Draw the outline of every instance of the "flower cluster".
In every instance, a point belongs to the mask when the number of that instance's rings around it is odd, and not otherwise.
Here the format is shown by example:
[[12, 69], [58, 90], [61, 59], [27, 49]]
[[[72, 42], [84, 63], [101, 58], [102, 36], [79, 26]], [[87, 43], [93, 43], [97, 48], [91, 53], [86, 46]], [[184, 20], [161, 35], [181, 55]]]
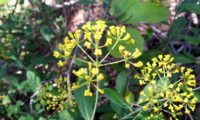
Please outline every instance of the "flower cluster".
[[[55, 79], [54, 83], [47, 83], [42, 87], [41, 85], [40, 91], [38, 95], [38, 96], [40, 99], [40, 103], [44, 105], [46, 109], [46, 110], [51, 111], [61, 111], [65, 109], [65, 108], [69, 108], [71, 100], [73, 105], [75, 104], [73, 96], [69, 93], [68, 93], [66, 84], [67, 78], [65, 77], [60, 77], [56, 79]], [[69, 102], [69, 94], [71, 99]]]
[[103, 90], [96, 86], [96, 82], [99, 82], [103, 80], [104, 79], [104, 75], [100, 73], [99, 74], [99, 69], [95, 67], [93, 67], [91, 62], [88, 62], [88, 68], [81, 68], [77, 71], [73, 70], [73, 72], [76, 76], [85, 80], [85, 81], [82, 82], [81, 80], [80, 84], [78, 81], [77, 84], [73, 84], [72, 88], [73, 90], [79, 88], [84, 85], [87, 85], [87, 88], [84, 93], [85, 96], [91, 96], [93, 95], [90, 88], [91, 86], [91, 85], [95, 87], [99, 93], [104, 94], [104, 90]]
[[[71, 32], [67, 33], [69, 34], [69, 37], [67, 37], [64, 39], [64, 43], [62, 44], [60, 44], [58, 45], [59, 51], [54, 51], [54, 57], [57, 58], [61, 58], [68, 59], [72, 56], [70, 56], [74, 49], [78, 43], [82, 33], [81, 34], [81, 30], [78, 30], [74, 32], [76, 33], [72, 34]], [[61, 60], [60, 61], [59, 59], [58, 66], [63, 67], [65, 64], [65, 62]]]
[[[102, 94], [104, 93], [103, 89], [100, 88], [98, 84], [104, 79], [104, 75], [100, 72], [100, 67], [101, 67], [118, 63], [125, 62], [125, 67], [130, 69], [130, 65], [132, 65], [136, 67], [140, 67], [143, 65], [141, 61], [132, 63], [131, 60], [134, 59], [138, 58], [142, 54], [138, 48], [128, 51], [124, 45], [129, 44], [133, 45], [135, 44], [135, 40], [131, 37], [131, 34], [126, 31], [126, 27], [124, 26], [118, 27], [120, 26], [112, 26], [108, 27], [105, 22], [105, 21], [100, 20], [93, 22], [92, 22], [90, 21], [86, 23], [86, 24], [82, 26], [81, 30], [77, 30], [74, 34], [70, 32], [68, 33], [69, 37], [70, 38], [66, 37], [63, 44], [59, 44], [59, 49], [58, 51], [54, 51], [54, 55], [56, 58], [63, 59], [58, 62], [58, 65], [61, 67], [65, 65], [65, 62], [62, 60], [67, 60], [70, 58], [72, 58], [81, 62], [87, 63], [89, 67], [85, 68], [81, 68], [77, 70], [73, 70], [72, 73], [76, 75], [79, 78], [78, 81], [73, 83], [72, 86], [72, 90], [75, 90], [83, 86], [86, 86], [87, 88], [84, 93], [85, 96], [91, 96], [93, 95], [92, 91], [95, 91], [91, 88], [95, 88], [97, 92], [101, 93]], [[118, 49], [121, 54], [121, 60], [108, 62], [109, 63], [105, 63], [105, 61], [114, 49]], [[79, 55], [75, 56], [71, 55], [75, 47], [76, 47], [87, 56], [87, 58], [75, 57]], [[123, 41], [123, 45], [119, 43]], [[108, 50], [107, 52], [106, 54], [106, 50]]]
[[190, 112], [195, 110], [195, 105], [197, 101], [197, 99], [194, 95], [193, 89], [196, 85], [195, 75], [192, 73], [193, 71], [192, 69], [178, 66], [177, 65], [173, 63], [174, 58], [169, 55], [160, 55], [157, 57], [153, 58], [151, 62], [149, 62], [143, 67], [141, 71], [141, 75], [136, 75], [135, 77], [140, 80], [139, 81], [140, 85], [146, 85], [143, 91], [141, 91], [139, 100], [139, 104], [143, 104], [144, 105], [143, 110], [151, 110], [155, 112], [153, 113], [158, 113], [163, 112], [169, 114], [171, 114], [173, 118], [177, 118], [177, 115], [182, 115], [183, 110], [186, 114], [190, 114]]

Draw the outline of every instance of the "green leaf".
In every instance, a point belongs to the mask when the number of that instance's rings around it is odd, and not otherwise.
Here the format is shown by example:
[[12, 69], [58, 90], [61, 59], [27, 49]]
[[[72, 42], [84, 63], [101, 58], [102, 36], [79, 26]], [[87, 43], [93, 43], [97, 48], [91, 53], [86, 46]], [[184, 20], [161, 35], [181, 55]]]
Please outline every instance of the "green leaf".
[[129, 104], [134, 103], [134, 95], [131, 91], [127, 91], [125, 94], [125, 99]]
[[11, 101], [8, 95], [4, 97], [2, 103], [4, 105], [11, 103]]
[[105, 95], [109, 100], [115, 104], [121, 106], [119, 107], [125, 108], [130, 110], [131, 108], [131, 106], [127, 104], [123, 97], [117, 92], [112, 89], [108, 88], [106, 88], [105, 91]]
[[86, 88], [87, 87], [82, 87], [80, 88], [75, 91], [75, 98], [78, 105], [78, 107], [82, 115], [85, 120], [91, 120], [93, 109], [93, 99], [92, 97], [88, 97], [84, 96], [84, 92]]
[[180, 34], [184, 32], [184, 29], [187, 23], [187, 20], [183, 17], [181, 17], [177, 19], [171, 27], [169, 33], [169, 39], [173, 39], [171, 38], [176, 37], [177, 34]]
[[197, 96], [198, 102], [200, 102], [200, 92], [198, 91], [199, 92], [195, 91], [194, 94], [196, 98]]
[[[151, 91], [156, 92], [157, 92], [157, 89], [153, 88], [155, 87], [150, 84], [147, 84], [143, 89], [142, 91], [146, 94], [144, 95], [146, 96], [140, 95], [138, 101], [144, 100], [145, 99], [151, 97], [148, 92], [148, 87], [150, 86], [154, 89]], [[158, 80], [156, 84], [162, 87], [163, 89], [168, 87], [170, 83], [169, 79], [166, 77], [167, 78], [162, 77], [160, 80]]]
[[189, 43], [193, 45], [197, 45], [196, 46], [200, 44], [200, 35], [191, 36], [182, 34], [181, 35], [177, 35], [178, 38], [181, 39], [182, 39]]
[[0, 70], [0, 79], [5, 75], [7, 67], [7, 64], [2, 65], [4, 66], [0, 66], [1, 67]]
[[48, 42], [49, 42], [55, 37], [54, 33], [52, 29], [45, 25], [41, 27], [40, 32], [44, 39]]
[[80, 0], [79, 3], [82, 4], [92, 4], [93, 2], [93, 0]]
[[29, 84], [29, 86], [33, 92], [36, 91], [37, 88], [40, 83], [40, 78], [36, 73], [36, 72], [29, 70], [27, 70], [26, 74], [27, 80]]
[[119, 73], [116, 79], [116, 86], [115, 87], [117, 91], [120, 95], [123, 95], [124, 93], [127, 82], [127, 74], [123, 71]]
[[169, 12], [167, 8], [163, 6], [158, 5], [154, 3], [148, 2], [142, 2], [139, 0], [113, 0], [111, 5], [111, 9], [110, 12], [122, 22], [129, 24], [134, 24], [146, 22], [147, 23], [153, 23], [162, 21], [167, 20], [169, 16]]
[[182, 4], [177, 10], [179, 13], [185, 11], [193, 12], [199, 14], [200, 16], [200, 5], [196, 3], [190, 3], [186, 2]]
[[[139, 31], [133, 28], [127, 28], [127, 32], [131, 34], [132, 38], [135, 39], [135, 43], [134, 45], [129, 43], [130, 42], [125, 41], [121, 40], [123, 41], [119, 41], [119, 42], [111, 52], [110, 54], [114, 57], [116, 58], [120, 58], [121, 57], [121, 53], [119, 51], [119, 46], [122, 45], [126, 48], [126, 50], [130, 51], [132, 54], [135, 50], [135, 48], [137, 48], [142, 52], [144, 49], [144, 40]], [[107, 47], [108, 51], [112, 49], [113, 46], [112, 45]]]
[[149, 61], [154, 57], [155, 57], [160, 54], [161, 54], [161, 51], [160, 51], [156, 49], [150, 49], [150, 50], [143, 52], [142, 56], [138, 59], [142, 61], [145, 63]]
[[193, 56], [189, 53], [184, 53], [182, 54], [178, 54], [174, 56], [175, 62], [179, 62], [183, 64], [186, 64], [195, 63], [195, 61], [196, 61], [194, 56]]
[[10, 1], [8, 0], [0, 0], [0, 6], [1, 4], [5, 4]]

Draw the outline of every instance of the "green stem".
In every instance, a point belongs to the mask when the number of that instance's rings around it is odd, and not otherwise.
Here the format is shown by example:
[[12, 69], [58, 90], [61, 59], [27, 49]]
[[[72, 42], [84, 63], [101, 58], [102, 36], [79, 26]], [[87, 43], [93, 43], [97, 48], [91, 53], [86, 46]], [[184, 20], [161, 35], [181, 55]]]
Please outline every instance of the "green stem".
[[[95, 103], [92, 116], [91, 119], [92, 120], [94, 120], [95, 115], [97, 107], [98, 100], [98, 96], [99, 96], [98, 90], [96, 90], [96, 94]], [[99, 87], [99, 83], [97, 81], [97, 87]]]
[[126, 61], [123, 59], [118, 61], [107, 63], [100, 65], [101, 66], [105, 66], [115, 64], [120, 63]]
[[101, 63], [106, 59], [114, 48], [115, 48], [119, 41], [119, 40], [118, 38], [114, 45], [110, 50], [100, 62]]
[[93, 62], [95, 62], [89, 54], [87, 54], [87, 53], [79, 44], [77, 45], [82, 51], [83, 52], [87, 55], [87, 57]]
[[78, 58], [74, 57], [72, 57], [73, 59], [86, 63], [88, 63], [88, 61]]
[[120, 120], [124, 120], [128, 118], [134, 114], [142, 110], [143, 110], [142, 106], [141, 108], [139, 108], [135, 111], [132, 112], [120, 119]]
[[[99, 96], [99, 93], [97, 89], [96, 89], [96, 94], [95, 101], [95, 105], [94, 106], [92, 115], [91, 120], [94, 120], [95, 115], [97, 107], [98, 100]], [[98, 55], [96, 55], [96, 63], [97, 63], [99, 62], [98, 58], [99, 59]], [[99, 69], [99, 65], [98, 64], [95, 64], [95, 67]], [[95, 49], [99, 49], [99, 47], [98, 43], [96, 47], [95, 45]], [[99, 82], [97, 82], [97, 88], [99, 87]], [[96, 76], [96, 82], [98, 80]], [[99, 74], [95, 75], [98, 76], [98, 75]]]

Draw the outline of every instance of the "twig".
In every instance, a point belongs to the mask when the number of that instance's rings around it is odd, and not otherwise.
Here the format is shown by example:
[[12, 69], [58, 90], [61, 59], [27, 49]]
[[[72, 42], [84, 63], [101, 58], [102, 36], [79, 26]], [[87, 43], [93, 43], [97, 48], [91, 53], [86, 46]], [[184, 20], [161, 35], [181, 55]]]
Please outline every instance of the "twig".
[[194, 88], [193, 91], [200, 90], [200, 87], [196, 87], [198, 88]]
[[189, 116], [190, 120], [194, 120], [194, 119], [191, 114], [187, 115]]
[[30, 97], [30, 102], [29, 103], [31, 111], [32, 113], [33, 107], [32, 109], [33, 98], [36, 97], [40, 90], [39, 86], [36, 91], [37, 92], [33, 92], [35, 93]]
[[[71, 73], [72, 67], [74, 63], [74, 58], [72, 58], [71, 63], [70, 61], [67, 73], [67, 88], [69, 94], [71, 91], [71, 82], [70, 84]], [[70, 106], [74, 105], [72, 104], [71, 93], [68, 97], [69, 103], [70, 101]], [[73, 53], [73, 57], [75, 57], [78, 49], [78, 47], [76, 47]]]

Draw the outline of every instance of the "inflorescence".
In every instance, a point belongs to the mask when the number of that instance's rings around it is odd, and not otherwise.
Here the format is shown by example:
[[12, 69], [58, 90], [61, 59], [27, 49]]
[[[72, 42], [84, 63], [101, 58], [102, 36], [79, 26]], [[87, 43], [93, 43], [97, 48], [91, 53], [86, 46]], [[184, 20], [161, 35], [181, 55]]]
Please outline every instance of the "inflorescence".
[[139, 81], [140, 85], [146, 85], [144, 89], [140, 94], [141, 96], [139, 100], [139, 104], [143, 104], [143, 110], [147, 111], [150, 110], [154, 112], [149, 117], [149, 119], [154, 116], [153, 114], [161, 114], [166, 113], [172, 115], [173, 118], [177, 118], [177, 115], [182, 115], [182, 111], [187, 114], [190, 114], [190, 112], [195, 110], [195, 106], [197, 101], [197, 99], [194, 95], [193, 89], [196, 85], [195, 75], [192, 73], [193, 71], [192, 69], [178, 66], [177, 65], [173, 63], [174, 58], [169, 55], [159, 55], [159, 56], [152, 59], [152, 61], [147, 63], [141, 70], [141, 75], [136, 75], [135, 77], [140, 80]]

